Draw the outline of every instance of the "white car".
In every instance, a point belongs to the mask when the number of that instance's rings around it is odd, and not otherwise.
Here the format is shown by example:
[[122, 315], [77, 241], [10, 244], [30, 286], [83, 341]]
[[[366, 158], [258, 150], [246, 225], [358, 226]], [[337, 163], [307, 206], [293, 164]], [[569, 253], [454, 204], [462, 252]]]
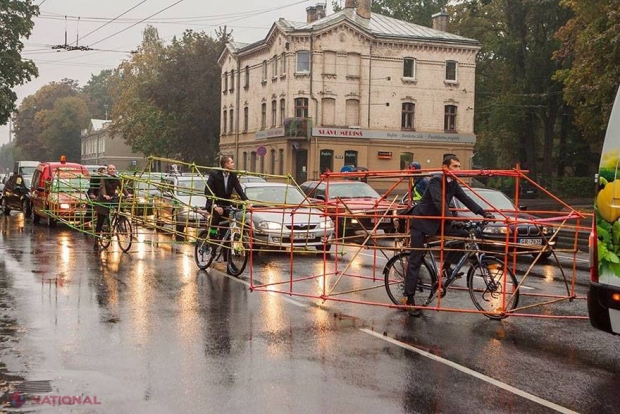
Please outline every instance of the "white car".
[[334, 237], [334, 223], [323, 211], [312, 206], [297, 187], [283, 183], [267, 182], [251, 182], [242, 184], [252, 206], [251, 212], [247, 212], [245, 218], [245, 225], [251, 223], [252, 242], [255, 246], [288, 247], [300, 248], [305, 247], [313, 247], [317, 250], [330, 250]]
[[154, 204], [156, 223], [159, 228], [166, 224], [173, 225], [175, 229], [178, 233], [183, 233], [186, 227], [192, 227], [196, 228], [206, 226], [208, 221], [205, 215], [196, 212], [195, 209], [204, 209], [206, 201], [204, 192], [207, 178], [197, 175], [189, 175], [185, 176], [168, 176], [162, 179], [159, 185], [159, 190], [154, 197]]

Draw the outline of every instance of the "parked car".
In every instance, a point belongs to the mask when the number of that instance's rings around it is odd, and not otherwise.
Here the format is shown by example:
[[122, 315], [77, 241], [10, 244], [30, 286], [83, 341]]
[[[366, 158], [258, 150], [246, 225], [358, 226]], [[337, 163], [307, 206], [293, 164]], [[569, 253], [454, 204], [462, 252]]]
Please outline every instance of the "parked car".
[[242, 184], [245, 192], [253, 206], [252, 212], [246, 212], [246, 223], [251, 223], [252, 229], [252, 242], [255, 246], [292, 247], [314, 247], [318, 250], [330, 250], [334, 235], [334, 223], [329, 217], [325, 216], [323, 211], [312, 206], [304, 195], [297, 187], [282, 183], [251, 182]]
[[238, 178], [240, 183], [263, 182], [262, 183], [266, 182], [266, 180], [262, 177], [258, 176], [246, 175], [240, 175]]
[[82, 165], [61, 160], [60, 162], [42, 162], [37, 166], [32, 179], [30, 193], [33, 216], [33, 222], [37, 225], [42, 217], [47, 218], [49, 226], [54, 226], [59, 218], [60, 219], [71, 224], [83, 223], [88, 212], [87, 191], [89, 187], [89, 173]]
[[25, 176], [13, 174], [6, 183], [2, 192], [2, 208], [5, 215], [9, 215], [11, 210], [22, 211], [26, 217], [30, 217], [32, 213], [30, 199], [30, 188], [32, 176]]
[[160, 191], [160, 185], [165, 175], [164, 173], [154, 172], [145, 172], [132, 175], [126, 177], [126, 183], [128, 191], [133, 197], [133, 199], [130, 207], [132, 215], [141, 217], [153, 215], [155, 212], [155, 197]]
[[384, 200], [380, 200], [381, 196], [368, 184], [360, 181], [333, 181], [305, 181], [300, 187], [307, 196], [316, 200], [315, 206], [325, 209], [329, 215], [336, 223], [337, 233], [339, 237], [351, 235], [367, 235], [366, 231], [371, 232], [375, 226], [375, 219], [380, 221], [377, 229], [387, 233], [393, 233], [395, 229], [394, 215], [398, 206]]
[[195, 175], [177, 176], [173, 175], [169, 175], [162, 179], [159, 185], [159, 189], [154, 196], [155, 217], [158, 229], [165, 225], [172, 225], [180, 233], [184, 232], [186, 227], [192, 227], [196, 228], [205, 226], [208, 223], [206, 217], [202, 214], [192, 211], [197, 208], [204, 209], [206, 202], [206, 198], [204, 194], [206, 183], [206, 177]]
[[[515, 206], [510, 198], [503, 193], [495, 189], [481, 188], [470, 189], [463, 188], [464, 192], [485, 210], [497, 210], [502, 212], [493, 214], [498, 221], [488, 223], [483, 232], [484, 239], [493, 243], [486, 244], [486, 248], [504, 250], [506, 241], [513, 244], [516, 231], [516, 244], [536, 257], [543, 246], [548, 245], [551, 249], [556, 245], [557, 237], [550, 241], [556, 230], [556, 228], [535, 223], [536, 217], [523, 211]], [[479, 217], [468, 210], [456, 197], [454, 203], [459, 217]], [[553, 253], [547, 249], [540, 257], [547, 258]], [[508, 224], [507, 220], [513, 221]]]

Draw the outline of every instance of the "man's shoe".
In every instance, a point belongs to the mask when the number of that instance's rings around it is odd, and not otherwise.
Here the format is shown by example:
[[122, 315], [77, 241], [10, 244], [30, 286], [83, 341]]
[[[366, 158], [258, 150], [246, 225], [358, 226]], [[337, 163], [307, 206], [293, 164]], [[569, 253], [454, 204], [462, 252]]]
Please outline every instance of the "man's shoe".
[[[414, 317], [420, 317], [422, 312], [418, 309], [413, 308], [409, 308], [408, 311], [408, 315]], [[406, 304], [409, 306], [415, 306], [415, 300], [413, 295], [409, 295]]]

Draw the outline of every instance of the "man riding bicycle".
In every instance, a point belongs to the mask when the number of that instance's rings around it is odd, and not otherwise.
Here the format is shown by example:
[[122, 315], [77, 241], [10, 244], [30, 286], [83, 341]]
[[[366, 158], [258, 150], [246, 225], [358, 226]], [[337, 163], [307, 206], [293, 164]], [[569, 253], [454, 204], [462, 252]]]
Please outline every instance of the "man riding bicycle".
[[[101, 183], [99, 188], [99, 192], [97, 198], [97, 204], [95, 207], [97, 214], [97, 220], [96, 224], [95, 235], [98, 236], [101, 232], [104, 222], [107, 218], [110, 208], [118, 203], [118, 194], [120, 190], [121, 180], [116, 175], [116, 166], [110, 163], [107, 167], [107, 176], [101, 179]], [[94, 245], [94, 251], [98, 251], [99, 245], [99, 238], [95, 236]], [[124, 196], [129, 196], [128, 191], [123, 187], [122, 192]]]

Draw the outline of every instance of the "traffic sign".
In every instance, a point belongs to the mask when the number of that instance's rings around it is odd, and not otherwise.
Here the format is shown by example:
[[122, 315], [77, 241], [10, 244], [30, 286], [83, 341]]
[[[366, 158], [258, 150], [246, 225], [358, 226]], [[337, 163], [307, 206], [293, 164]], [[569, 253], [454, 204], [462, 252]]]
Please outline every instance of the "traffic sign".
[[257, 147], [257, 151], [256, 151], [258, 155], [262, 157], [266, 155], [267, 151], [267, 149], [266, 147], [261, 145]]

